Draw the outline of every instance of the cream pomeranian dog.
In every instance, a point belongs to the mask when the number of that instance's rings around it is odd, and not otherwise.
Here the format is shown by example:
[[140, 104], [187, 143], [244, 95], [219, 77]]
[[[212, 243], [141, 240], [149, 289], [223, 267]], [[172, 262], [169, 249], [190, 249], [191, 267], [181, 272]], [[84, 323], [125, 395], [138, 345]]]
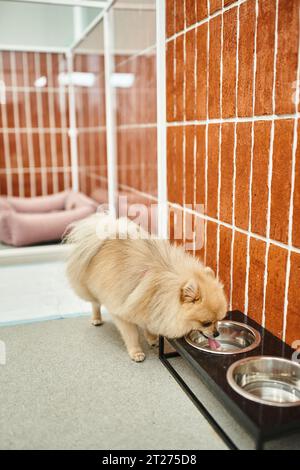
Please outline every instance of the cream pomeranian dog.
[[92, 303], [92, 324], [102, 325], [101, 304], [107, 308], [120, 332], [132, 361], [141, 362], [146, 358], [140, 344], [138, 327], [142, 330], [148, 343], [153, 346], [157, 343], [158, 334], [170, 338], [179, 338], [195, 329], [202, 331], [209, 338], [217, 337], [216, 322], [224, 318], [227, 311], [227, 303], [222, 285], [216, 278], [212, 270], [185, 252], [182, 247], [172, 245], [166, 240], [158, 239], [150, 235], [134, 223], [125, 218], [118, 220], [103, 214], [97, 214], [73, 225], [65, 240], [73, 245], [67, 266], [67, 275], [74, 290], [81, 298]]

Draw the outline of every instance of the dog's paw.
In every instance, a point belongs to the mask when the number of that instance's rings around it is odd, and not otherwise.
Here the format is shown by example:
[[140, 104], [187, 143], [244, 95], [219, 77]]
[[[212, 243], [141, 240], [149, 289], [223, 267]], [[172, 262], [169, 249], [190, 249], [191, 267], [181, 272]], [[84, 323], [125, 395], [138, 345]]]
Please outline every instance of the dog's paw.
[[135, 351], [137, 352], [130, 353], [130, 356], [133, 361], [138, 362], [143, 362], [145, 360], [145, 356], [144, 352], [140, 351]]
[[93, 319], [92, 321], [91, 319], [91, 324], [95, 326], [101, 326], [103, 323], [103, 321], [98, 319]]

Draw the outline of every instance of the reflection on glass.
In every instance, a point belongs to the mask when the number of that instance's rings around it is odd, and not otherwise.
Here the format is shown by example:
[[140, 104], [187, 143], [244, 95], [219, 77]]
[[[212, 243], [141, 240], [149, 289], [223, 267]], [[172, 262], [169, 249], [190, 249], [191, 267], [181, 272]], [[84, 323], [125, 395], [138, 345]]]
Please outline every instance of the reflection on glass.
[[150, 229], [150, 221], [155, 230], [156, 220], [150, 220], [150, 206], [155, 203], [155, 199], [157, 195], [157, 162], [156, 73], [156, 62], [155, 23], [156, 19], [155, 2], [139, 2], [136, 9], [121, 8], [123, 2], [119, 1], [115, 3], [114, 16], [114, 53], [115, 69], [112, 81], [116, 89], [116, 109], [118, 179], [119, 195], [127, 197], [128, 204], [142, 204], [148, 207], [148, 224], [146, 228]]
[[104, 39], [103, 24], [102, 22], [96, 26], [78, 46], [74, 51], [72, 81], [75, 87], [76, 124], [78, 135], [77, 141], [78, 147], [79, 175], [79, 190], [92, 197], [100, 204], [107, 203], [108, 197], [106, 135], [105, 92], [104, 51]]

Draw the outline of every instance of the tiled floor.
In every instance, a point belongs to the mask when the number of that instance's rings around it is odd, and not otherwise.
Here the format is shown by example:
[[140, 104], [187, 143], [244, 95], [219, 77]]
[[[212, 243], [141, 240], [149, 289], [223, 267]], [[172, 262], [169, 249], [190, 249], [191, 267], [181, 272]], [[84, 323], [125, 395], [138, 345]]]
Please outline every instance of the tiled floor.
[[0, 267], [0, 290], [1, 294], [0, 313], [0, 325], [2, 324], [55, 318], [59, 318], [86, 313], [90, 311], [89, 304], [79, 299], [72, 291], [68, 284], [65, 274], [65, 264], [61, 261], [31, 264], [4, 266]]

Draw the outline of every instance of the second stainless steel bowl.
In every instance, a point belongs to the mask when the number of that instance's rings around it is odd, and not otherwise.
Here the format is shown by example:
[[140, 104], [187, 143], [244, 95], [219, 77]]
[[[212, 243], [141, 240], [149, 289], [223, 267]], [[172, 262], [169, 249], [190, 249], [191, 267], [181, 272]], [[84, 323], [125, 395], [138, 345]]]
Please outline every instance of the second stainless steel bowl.
[[257, 356], [244, 359], [236, 362], [230, 366], [227, 372], [227, 378], [228, 382], [233, 389], [242, 396], [252, 401], [267, 405], [283, 407], [300, 406], [300, 364], [283, 358], [263, 356]]
[[185, 337], [186, 341], [192, 346], [200, 350], [208, 353], [217, 354], [229, 355], [245, 353], [254, 349], [259, 346], [261, 339], [259, 332], [246, 324], [228, 320], [219, 321], [217, 327], [220, 334], [216, 339], [220, 346], [217, 350], [210, 347], [208, 339], [198, 330], [194, 330]]

